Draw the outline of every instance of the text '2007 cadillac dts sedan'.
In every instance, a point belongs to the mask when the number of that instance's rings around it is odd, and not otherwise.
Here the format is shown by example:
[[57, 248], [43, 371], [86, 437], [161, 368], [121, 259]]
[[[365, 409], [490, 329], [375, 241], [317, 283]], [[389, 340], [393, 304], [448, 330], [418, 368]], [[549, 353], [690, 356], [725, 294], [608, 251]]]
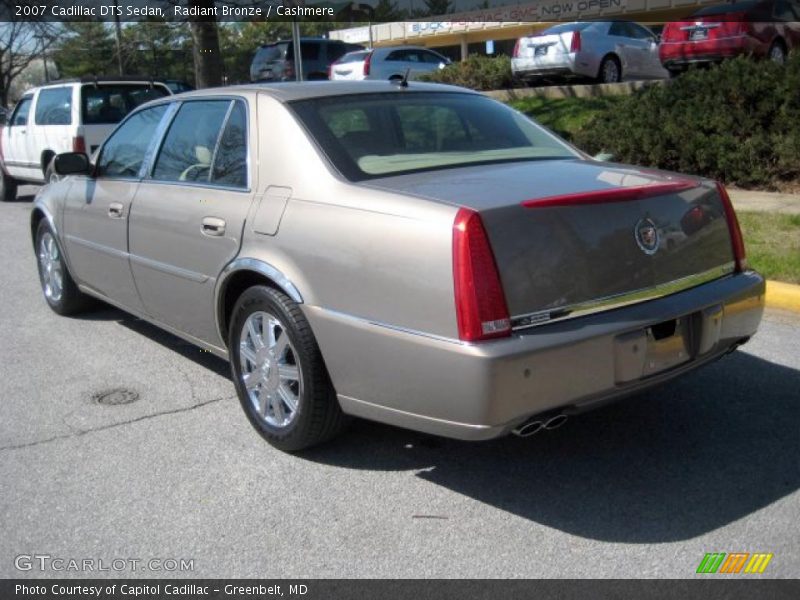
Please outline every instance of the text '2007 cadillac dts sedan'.
[[764, 279], [747, 268], [740, 230], [724, 187], [708, 180], [592, 160], [509, 107], [464, 89], [427, 84], [325, 82], [206, 90], [148, 103], [127, 117], [91, 158], [73, 153], [58, 155], [53, 168], [64, 179], [41, 190], [34, 204], [31, 226], [45, 300], [62, 315], [83, 309], [92, 296], [154, 323], [230, 361], [241, 405], [254, 427], [276, 447], [293, 452], [332, 437], [352, 415], [445, 436], [477, 440], [556, 427], [569, 415], [661, 382], [721, 357], [754, 335], [763, 313]]

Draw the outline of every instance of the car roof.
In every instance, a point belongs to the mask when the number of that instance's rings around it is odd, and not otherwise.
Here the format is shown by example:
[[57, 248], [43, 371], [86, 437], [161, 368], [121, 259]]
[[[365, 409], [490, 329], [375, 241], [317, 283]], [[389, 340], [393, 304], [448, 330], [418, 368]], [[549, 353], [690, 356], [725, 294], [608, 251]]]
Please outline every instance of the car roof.
[[248, 84], [191, 91], [181, 94], [181, 99], [187, 99], [193, 97], [206, 97], [214, 95], [227, 96], [238, 93], [255, 92], [267, 94], [282, 102], [288, 102], [305, 99], [344, 95], [390, 93], [441, 92], [475, 94], [479, 96], [478, 92], [457, 86], [411, 81], [406, 88], [392, 82], [375, 80], [377, 81], [331, 81], [291, 82], [260, 84]]

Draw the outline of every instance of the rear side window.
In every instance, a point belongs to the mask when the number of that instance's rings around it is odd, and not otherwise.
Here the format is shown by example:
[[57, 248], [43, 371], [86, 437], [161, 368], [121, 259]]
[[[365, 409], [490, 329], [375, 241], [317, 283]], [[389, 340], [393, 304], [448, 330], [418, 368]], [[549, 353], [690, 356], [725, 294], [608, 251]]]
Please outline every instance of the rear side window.
[[138, 84], [104, 84], [96, 85], [89, 84], [82, 87], [82, 124], [112, 124], [117, 123], [136, 107], [148, 101], [169, 95], [168, 91], [160, 85]]
[[247, 135], [246, 112], [242, 101], [236, 101], [229, 115], [215, 154], [211, 179], [212, 183], [232, 187], [247, 188]]
[[[301, 41], [301, 56], [302, 60], [318, 60], [320, 55], [320, 48], [321, 44], [319, 42]], [[293, 60], [294, 54], [293, 43], [288, 43], [286, 50], [286, 60]]]
[[167, 108], [166, 103], [152, 108], [145, 109], [134, 115], [117, 129], [109, 138], [103, 146], [97, 165], [97, 175], [109, 177], [137, 177], [159, 124]]
[[58, 88], [50, 88], [41, 90], [37, 101], [34, 120], [37, 125], [67, 125], [71, 124], [72, 118], [72, 88], [68, 87], [60, 87]]
[[27, 124], [29, 114], [32, 101], [32, 97], [28, 96], [20, 100], [15, 109], [11, 119], [9, 122], [11, 126], [23, 126]]

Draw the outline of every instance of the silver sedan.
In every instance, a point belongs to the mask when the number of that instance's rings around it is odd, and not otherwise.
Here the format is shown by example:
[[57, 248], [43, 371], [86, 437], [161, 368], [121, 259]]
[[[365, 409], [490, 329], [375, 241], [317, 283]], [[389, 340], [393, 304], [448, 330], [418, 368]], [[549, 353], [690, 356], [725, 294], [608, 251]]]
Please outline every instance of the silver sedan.
[[506, 105], [461, 88], [424, 84], [326, 82], [202, 90], [153, 102], [130, 113], [91, 158], [74, 152], [57, 155], [54, 168], [63, 179], [40, 190], [32, 209], [31, 230], [44, 300], [59, 315], [86, 310], [95, 298], [112, 304], [228, 360], [243, 410], [256, 430], [278, 448], [294, 452], [332, 437], [352, 415], [459, 439], [487, 439], [513, 432], [523, 436], [562, 425], [568, 416], [657, 384], [724, 356], [755, 333], [763, 311], [764, 280], [748, 268], [738, 225], [725, 189], [712, 181], [592, 160]]
[[559, 77], [563, 78], [582, 77], [591, 78], [603, 83], [616, 83], [631, 78], [648, 79], [668, 77], [668, 73], [662, 66], [659, 57], [657, 37], [650, 29], [636, 23], [625, 21], [605, 22], [577, 22], [555, 25], [535, 35], [519, 39], [515, 47], [512, 62], [512, 72], [517, 78], [532, 83], [548, 78]]

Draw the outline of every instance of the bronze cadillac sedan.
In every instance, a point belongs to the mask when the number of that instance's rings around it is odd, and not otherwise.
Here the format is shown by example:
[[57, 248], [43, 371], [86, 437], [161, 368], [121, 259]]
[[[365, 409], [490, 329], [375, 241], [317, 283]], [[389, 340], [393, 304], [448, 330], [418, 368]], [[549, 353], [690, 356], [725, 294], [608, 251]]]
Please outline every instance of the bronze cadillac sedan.
[[333, 437], [351, 415], [440, 435], [475, 440], [555, 428], [571, 415], [675, 377], [731, 352], [755, 333], [763, 313], [764, 280], [747, 267], [740, 229], [725, 189], [713, 181], [592, 160], [511, 108], [465, 89], [421, 83], [325, 82], [206, 90], [152, 102], [131, 113], [92, 156], [59, 154], [53, 167], [63, 179], [44, 188], [35, 200], [30, 224], [45, 300], [60, 315], [82, 310], [90, 298], [101, 299], [229, 360], [241, 405], [254, 427], [274, 446], [292, 452]]

